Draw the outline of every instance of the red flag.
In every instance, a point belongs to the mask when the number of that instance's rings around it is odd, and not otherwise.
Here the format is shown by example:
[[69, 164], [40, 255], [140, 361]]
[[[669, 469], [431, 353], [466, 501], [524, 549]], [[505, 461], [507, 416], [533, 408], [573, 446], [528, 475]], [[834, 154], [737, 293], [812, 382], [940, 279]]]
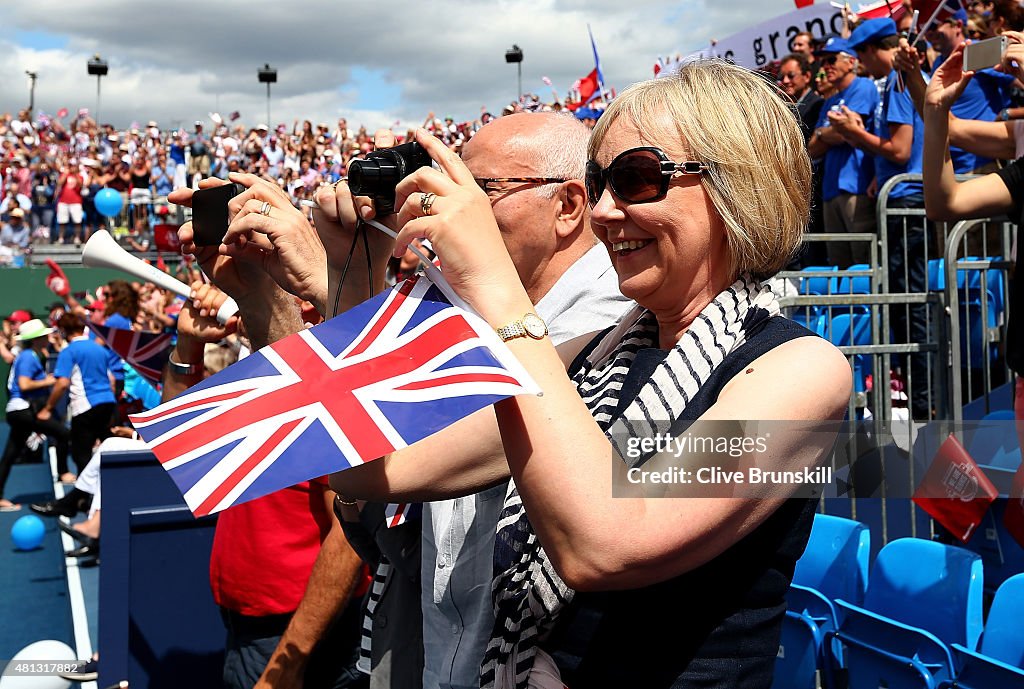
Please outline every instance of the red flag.
[[573, 88], [579, 93], [579, 99], [577, 102], [566, 105], [570, 110], [574, 110], [580, 107], [589, 101], [591, 97], [599, 89], [598, 80], [598, 70], [595, 68], [591, 73], [577, 81]]
[[795, 5], [797, 9], [808, 7], [814, 4], [814, 0], [795, 0]]
[[870, 19], [891, 17], [896, 22], [905, 14], [906, 10], [902, 0], [882, 0], [866, 6], [862, 5], [856, 16], [864, 20]]
[[998, 491], [955, 436], [951, 433], [940, 447], [923, 479], [915, 491], [912, 498], [915, 503], [964, 543], [967, 542], [998, 495]]
[[1004, 525], [1009, 533], [1020, 545], [1024, 548], [1024, 462], [1018, 468], [1012, 484], [1003, 520]]

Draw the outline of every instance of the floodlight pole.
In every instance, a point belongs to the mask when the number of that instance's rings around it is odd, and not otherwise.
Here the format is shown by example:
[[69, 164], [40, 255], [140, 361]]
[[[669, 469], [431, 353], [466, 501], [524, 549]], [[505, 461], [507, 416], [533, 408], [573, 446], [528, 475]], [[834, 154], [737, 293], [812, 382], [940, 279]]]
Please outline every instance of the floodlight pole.
[[517, 63], [517, 93], [516, 102], [520, 102], [522, 94], [522, 76], [521, 67], [523, 59], [523, 51], [518, 45], [513, 44], [512, 48], [506, 51], [505, 56], [506, 63]]
[[271, 84], [277, 82], [277, 70], [266, 64], [258, 70], [258, 79], [260, 83], [266, 83], [267, 113], [266, 117], [267, 119], [266, 124], [269, 129], [271, 126], [271, 111], [270, 107], [271, 99]]
[[87, 62], [88, 75], [95, 75], [97, 78], [97, 99], [95, 119], [98, 126], [100, 119], [101, 93], [101, 78], [108, 74], [108, 63], [101, 58], [99, 54], [95, 54], [94, 57]]
[[30, 97], [30, 101], [28, 107], [30, 114], [34, 109], [34, 92], [38, 75], [38, 73], [27, 69], [25, 72], [29, 79]]

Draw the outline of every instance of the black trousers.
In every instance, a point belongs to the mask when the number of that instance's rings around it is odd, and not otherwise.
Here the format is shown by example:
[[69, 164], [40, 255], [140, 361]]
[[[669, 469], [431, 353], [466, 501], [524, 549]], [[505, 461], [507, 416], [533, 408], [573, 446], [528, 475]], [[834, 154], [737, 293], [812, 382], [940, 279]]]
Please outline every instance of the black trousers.
[[[72, 417], [70, 437], [71, 453], [78, 471], [82, 470], [90, 460], [96, 442], [111, 436], [110, 430], [112, 415], [116, 407], [116, 403], [105, 403], [93, 407], [87, 411]], [[62, 465], [58, 458], [58, 475], [68, 472], [66, 457]]]
[[[925, 218], [918, 216], [891, 216], [888, 221], [887, 234], [889, 291], [893, 293], [907, 292], [919, 294], [928, 292], [927, 276], [926, 235], [928, 228]], [[926, 421], [932, 419], [928, 393], [931, 388], [927, 353], [914, 353], [902, 357], [894, 356], [894, 361], [901, 362], [904, 376], [908, 374], [906, 362], [909, 358], [909, 373], [912, 379], [909, 393], [912, 419]], [[890, 307], [893, 342], [898, 344], [917, 343], [922, 344], [928, 342], [928, 304], [914, 304], [910, 305], [894, 305]], [[889, 201], [889, 208], [923, 208], [923, 198], [919, 193]]]
[[59, 420], [52, 418], [43, 422], [36, 418], [36, 411], [30, 408], [6, 413], [6, 419], [10, 429], [7, 442], [0, 463], [0, 497], [3, 497], [4, 487], [12, 466], [19, 455], [29, 436], [35, 431], [44, 434], [56, 442], [56, 449], [59, 468], [63, 462], [63, 472], [67, 472], [67, 458], [69, 446], [69, 432], [66, 426]]

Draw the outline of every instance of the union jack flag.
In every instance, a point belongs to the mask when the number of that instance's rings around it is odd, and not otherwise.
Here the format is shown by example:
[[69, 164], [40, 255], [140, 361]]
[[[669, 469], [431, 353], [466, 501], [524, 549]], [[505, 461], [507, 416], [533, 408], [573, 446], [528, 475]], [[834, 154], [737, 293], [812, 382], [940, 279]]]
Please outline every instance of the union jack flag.
[[411, 444], [480, 409], [512, 395], [539, 392], [534, 382], [489, 326], [455, 297], [450, 297], [423, 275], [405, 282], [327, 322], [295, 334], [262, 349], [153, 410], [129, 417], [183, 494], [195, 516], [207, 515], [310, 479], [361, 464]]
[[97, 336], [102, 338], [110, 348], [139, 372], [143, 377], [152, 382], [159, 383], [172, 346], [171, 334], [145, 331], [138, 331], [107, 327], [89, 321], [88, 326]]

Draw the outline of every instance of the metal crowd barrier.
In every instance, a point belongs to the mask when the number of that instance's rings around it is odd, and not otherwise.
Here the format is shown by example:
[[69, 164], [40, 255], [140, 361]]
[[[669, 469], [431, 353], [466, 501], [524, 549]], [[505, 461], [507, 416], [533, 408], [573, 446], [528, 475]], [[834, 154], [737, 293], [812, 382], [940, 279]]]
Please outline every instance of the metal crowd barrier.
[[[818, 317], [819, 332], [846, 354], [857, 382], [850, 400], [846, 435], [837, 444], [849, 457], [870, 457], [879, 480], [876, 489], [861, 490], [864, 483], [850, 479], [847, 504], [824, 500], [823, 510], [865, 521], [882, 537], [872, 550], [897, 537], [933, 535], [935, 526], [908, 498], [919, 478], [912, 451], [919, 431], [931, 421], [961, 422], [964, 405], [979, 397], [988, 405], [988, 398], [1002, 382], [1012, 379], [1003, 355], [1008, 304], [1012, 228], [1002, 219], [996, 218], [949, 224], [928, 221], [923, 207], [902, 207], [891, 198], [892, 189], [901, 182], [921, 181], [921, 175], [900, 175], [888, 181], [879, 192], [877, 204], [877, 233], [819, 233], [806, 235], [807, 242], [867, 242], [871, 262], [865, 266], [840, 267], [820, 266], [779, 273], [783, 312], [811, 327]], [[912, 246], [910, 260], [896, 261], [895, 274], [889, 274], [890, 252], [901, 246]], [[836, 315], [850, 314], [851, 330], [835, 332]], [[996, 286], [998, 293], [989, 295], [979, 285]], [[894, 278], [901, 278], [906, 289], [895, 291]], [[902, 378], [894, 388], [892, 374], [899, 369]], [[905, 330], [894, 332], [896, 323], [903, 323]], [[860, 320], [859, 334], [851, 321]], [[919, 413], [912, 413], [916, 398]]]

